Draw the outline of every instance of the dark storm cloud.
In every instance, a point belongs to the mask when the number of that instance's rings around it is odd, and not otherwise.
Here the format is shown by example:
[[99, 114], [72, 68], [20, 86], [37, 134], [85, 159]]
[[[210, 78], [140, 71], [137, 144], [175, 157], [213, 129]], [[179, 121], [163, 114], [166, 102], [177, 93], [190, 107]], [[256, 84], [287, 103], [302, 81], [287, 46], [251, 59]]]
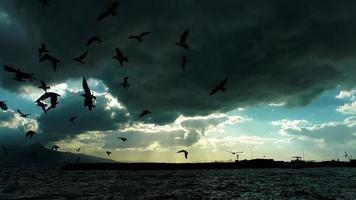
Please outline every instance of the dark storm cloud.
[[[44, 9], [34, 1], [5, 1], [0, 8], [8, 14], [13, 23], [2, 23], [0, 33], [4, 45], [0, 52], [0, 62], [21, 66], [29, 71], [33, 71], [37, 76], [50, 82], [60, 82], [70, 78], [78, 78], [84, 75], [101, 79], [108, 86], [111, 93], [119, 97], [132, 115], [136, 116], [144, 109], [150, 109], [153, 113], [147, 121], [159, 123], [166, 123], [174, 120], [179, 114], [190, 115], [206, 115], [217, 111], [224, 112], [243, 106], [264, 103], [287, 101], [290, 106], [306, 105], [324, 91], [340, 84], [348, 88], [354, 85], [355, 68], [353, 63], [356, 52], [356, 16], [355, 12], [356, 2], [349, 0], [341, 2], [328, 0], [324, 1], [286, 1], [282, 0], [270, 1], [246, 0], [232, 1], [228, 0], [216, 1], [211, 0], [203, 1], [194, 0], [172, 1], [163, 0], [149, 1], [132, 0], [128, 1], [120, 1], [118, 15], [98, 23], [96, 17], [111, 1], [64, 0], [51, 2], [50, 8]], [[37, 49], [41, 42], [47, 43], [51, 53], [63, 60], [55, 74], [47, 64], [38, 64]], [[119, 47], [129, 57], [129, 61], [122, 70], [112, 59], [115, 47]], [[191, 30], [188, 40], [193, 50], [188, 51], [178, 48], [174, 44], [185, 29]], [[229, 75], [226, 93], [208, 97], [208, 93], [217, 83]], [[86, 49], [85, 42], [93, 33], [103, 37], [104, 43]], [[127, 40], [128, 35], [152, 30], [143, 43]], [[74, 63], [70, 60], [87, 50], [89, 51], [87, 64], [83, 66]], [[187, 54], [189, 61], [186, 74], [181, 71], [179, 61], [183, 54]], [[8, 88], [15, 88], [12, 81], [1, 73], [1, 84]], [[119, 85], [124, 76], [129, 76], [130, 88], [125, 92]]]

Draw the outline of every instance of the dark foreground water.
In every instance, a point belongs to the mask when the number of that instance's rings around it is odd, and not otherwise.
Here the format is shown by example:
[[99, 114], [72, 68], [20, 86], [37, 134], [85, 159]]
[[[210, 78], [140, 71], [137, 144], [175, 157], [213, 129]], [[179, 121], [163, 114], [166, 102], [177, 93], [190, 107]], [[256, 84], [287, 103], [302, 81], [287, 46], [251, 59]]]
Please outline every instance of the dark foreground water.
[[63, 171], [59, 169], [19, 168], [0, 168], [0, 200], [15, 199], [111, 199], [156, 199], [160, 200], [171, 199], [324, 199], [356, 199], [356, 169], [338, 168], [292, 169], [268, 169], [212, 170], [198, 171], [194, 170], [186, 171]]

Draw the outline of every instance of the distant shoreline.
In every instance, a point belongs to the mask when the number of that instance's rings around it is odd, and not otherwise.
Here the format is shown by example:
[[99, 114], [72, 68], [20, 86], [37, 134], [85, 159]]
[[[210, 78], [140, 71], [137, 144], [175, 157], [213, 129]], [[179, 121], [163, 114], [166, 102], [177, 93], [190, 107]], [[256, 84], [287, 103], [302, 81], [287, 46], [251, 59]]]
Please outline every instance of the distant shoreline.
[[272, 159], [256, 159], [252, 160], [245, 160], [233, 162], [221, 162], [199, 163], [69, 163], [63, 166], [62, 170], [192, 170], [197, 169], [201, 170], [218, 169], [229, 169], [264, 168], [306, 168], [329, 167], [356, 167], [356, 162], [354, 161], [347, 162], [341, 161], [323, 161], [319, 162], [293, 161], [289, 162], [279, 161], [275, 161]]

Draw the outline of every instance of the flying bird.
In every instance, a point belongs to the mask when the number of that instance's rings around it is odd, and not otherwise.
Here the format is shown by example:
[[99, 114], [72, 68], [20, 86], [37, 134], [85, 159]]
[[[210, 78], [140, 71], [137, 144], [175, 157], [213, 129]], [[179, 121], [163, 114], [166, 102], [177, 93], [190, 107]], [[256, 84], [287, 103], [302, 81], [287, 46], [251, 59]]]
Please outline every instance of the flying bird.
[[0, 107], [3, 111], [7, 111], [8, 107], [6, 103], [6, 101], [0, 101]]
[[112, 59], [115, 59], [119, 61], [121, 67], [123, 67], [123, 64], [124, 62], [128, 62], [128, 57], [124, 55], [122, 51], [118, 48], [114, 49], [116, 50], [116, 55], [112, 57], [114, 58]]
[[14, 75], [16, 76], [12, 79], [18, 81], [23, 82], [27, 79], [31, 81], [36, 80], [33, 76], [35, 74], [31, 73], [32, 74], [23, 72], [22, 71], [18, 69], [14, 69], [14, 68], [7, 65], [4, 65], [4, 70], [8, 72], [16, 74]]
[[117, 138], [123, 141], [123, 142], [127, 141], [127, 138], [123, 137], [119, 137]]
[[86, 77], [83, 77], [82, 86], [83, 86], [84, 94], [81, 95], [85, 98], [84, 101], [84, 105], [86, 108], [87, 106], [90, 112], [94, 106], [95, 108], [95, 105], [93, 99], [97, 99], [96, 98], [91, 92], [87, 82], [85, 78]]
[[101, 21], [111, 15], [111, 16], [115, 16], [117, 13], [117, 11], [116, 11], [119, 5], [119, 2], [118, 1], [114, 1], [109, 8], [108, 8], [104, 11], [100, 13], [97, 19], [97, 21]]
[[101, 43], [102, 41], [102, 39], [98, 36], [92, 36], [92, 37], [88, 39], [86, 46], [90, 46], [92, 43], [96, 42]]
[[189, 158], [188, 157], [188, 152], [185, 150], [181, 150], [176, 153], [184, 153], [185, 159]]
[[30, 115], [32, 114], [25, 114], [18, 109], [16, 110], [20, 115], [21, 117], [26, 118]]
[[44, 8], [48, 6], [49, 6], [49, 0], [39, 0], [40, 2], [41, 4], [42, 2], [42, 5]]
[[185, 73], [186, 65], [188, 63], [187, 56], [183, 55], [185, 56], [182, 56], [181, 65], [182, 68]]
[[124, 88], [126, 90], [129, 88], [130, 84], [128, 82], [128, 77], [125, 77], [123, 80], [123, 82], [121, 84]]
[[56, 145], [53, 145], [51, 149], [52, 150], [53, 150], [57, 151], [60, 147]]
[[47, 104], [44, 103], [40, 101], [38, 103], [37, 101], [37, 106], [41, 107], [44, 112], [47, 113], [47, 108], [46, 110]]
[[41, 80], [41, 82], [40, 80], [41, 84], [38, 88], [43, 89], [46, 93], [49, 88], [50, 90], [50, 87], [46, 85], [46, 83], [45, 82]]
[[241, 153], [244, 153], [242, 152], [238, 152], [226, 151], [232, 154], [233, 155]]
[[185, 49], [189, 49], [189, 45], [187, 43], [187, 39], [189, 32], [189, 30], [187, 30], [183, 32], [180, 38], [180, 41], [175, 44]]
[[75, 119], [76, 121], [77, 117], [78, 116], [74, 116], [70, 118], [69, 121], [73, 123]]
[[139, 118], [141, 118], [151, 113], [151, 112], [147, 110], [143, 110], [141, 114], [140, 113]]
[[35, 131], [29, 130], [31, 131], [27, 131], [25, 137], [27, 138], [28, 137], [32, 138], [36, 133]]
[[226, 86], [227, 80], [228, 82], [228, 77], [227, 77], [217, 85], [209, 94], [209, 96], [211, 96], [218, 92], [219, 91], [223, 91], [224, 93], [227, 89]]
[[109, 151], [106, 151], [106, 153], [109, 157], [110, 155], [111, 154], [113, 153]]
[[62, 62], [58, 59], [54, 57], [47, 53], [46, 53], [40, 58], [40, 62], [49, 61], [52, 63], [52, 68], [53, 66], [54, 71], [56, 71], [58, 64]]
[[73, 61], [83, 64], [85, 64], [84, 59], [87, 57], [88, 53], [89, 52], [86, 52], [82, 54], [78, 57], [73, 59]]
[[142, 42], [143, 41], [143, 37], [151, 33], [152, 32], [143, 32], [138, 35], [133, 35], [128, 37], [128, 39], [136, 39], [138, 42]]
[[60, 95], [56, 93], [52, 92], [47, 92], [40, 97], [40, 98], [35, 101], [35, 103], [37, 103], [45, 100], [49, 98], [50, 98], [50, 102], [51, 104], [47, 109], [47, 113], [50, 109], [55, 108], [58, 103], [59, 105], [58, 98]]
[[39, 57], [40, 57], [45, 53], [49, 53], [49, 51], [47, 49], [46, 44], [41, 44], [40, 48], [38, 49], [39, 53]]
[[8, 150], [5, 146], [1, 145], [0, 144], [1, 150], [5, 153], [3, 154], [8, 155]]
[[80, 148], [79, 148], [75, 150], [78, 152], [80, 152]]

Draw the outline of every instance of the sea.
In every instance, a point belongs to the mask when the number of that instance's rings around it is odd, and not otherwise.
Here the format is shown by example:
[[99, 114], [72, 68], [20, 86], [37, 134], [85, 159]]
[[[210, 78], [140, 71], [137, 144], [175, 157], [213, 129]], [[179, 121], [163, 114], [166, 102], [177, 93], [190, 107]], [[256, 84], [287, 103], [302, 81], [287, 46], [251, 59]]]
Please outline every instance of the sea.
[[322, 168], [300, 169], [246, 169], [224, 170], [198, 170], [154, 171], [126, 171], [122, 170], [112, 171], [65, 171], [58, 168], [10, 167], [1, 167], [0, 172], [0, 200], [25, 200], [81, 199], [85, 200], [98, 199], [108, 200], [133, 199], [151, 199], [155, 200], [178, 199], [265, 199], [318, 199], [322, 200], [335, 199], [356, 199], [356, 168]]

